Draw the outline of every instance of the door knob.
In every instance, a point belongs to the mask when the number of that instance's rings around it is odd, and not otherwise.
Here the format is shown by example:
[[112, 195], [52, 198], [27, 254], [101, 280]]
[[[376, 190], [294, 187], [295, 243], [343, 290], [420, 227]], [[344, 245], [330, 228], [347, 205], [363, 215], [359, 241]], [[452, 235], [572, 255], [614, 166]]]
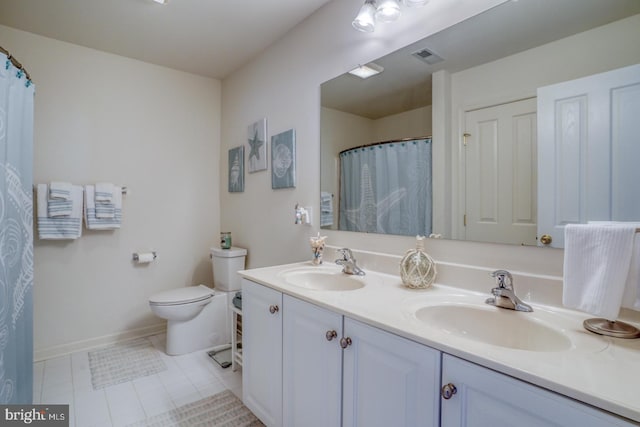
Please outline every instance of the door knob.
[[454, 384], [450, 383], [449, 383], [445, 385], [444, 385], [441, 390], [441, 395], [445, 400], [449, 400], [450, 399], [457, 393], [457, 389]]
[[279, 311], [279, 307], [276, 305], [271, 305], [269, 308], [269, 312], [272, 314], [274, 314], [278, 312]]
[[545, 245], [548, 245], [552, 243], [552, 236], [547, 234], [543, 234], [540, 238], [540, 242]]

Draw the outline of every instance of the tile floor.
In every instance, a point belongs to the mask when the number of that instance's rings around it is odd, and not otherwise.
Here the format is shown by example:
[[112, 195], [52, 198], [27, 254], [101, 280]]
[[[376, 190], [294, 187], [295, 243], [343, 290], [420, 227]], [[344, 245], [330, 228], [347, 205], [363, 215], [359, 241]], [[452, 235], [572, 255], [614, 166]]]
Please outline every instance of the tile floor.
[[34, 363], [34, 404], [70, 404], [70, 427], [115, 427], [124, 426], [204, 398], [228, 389], [241, 399], [242, 393], [242, 383], [240, 370], [233, 372], [231, 367], [223, 369], [203, 351], [180, 356], [168, 356], [164, 353], [165, 335], [156, 335], [149, 338], [165, 363], [168, 369], [160, 373], [98, 390], [93, 390], [87, 351]]

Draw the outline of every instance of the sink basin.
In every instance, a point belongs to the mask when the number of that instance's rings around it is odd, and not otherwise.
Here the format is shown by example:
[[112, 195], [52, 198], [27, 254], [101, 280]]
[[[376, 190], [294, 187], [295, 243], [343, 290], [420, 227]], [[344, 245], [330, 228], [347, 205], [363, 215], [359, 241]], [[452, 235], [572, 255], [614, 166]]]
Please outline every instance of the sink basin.
[[280, 274], [288, 284], [310, 290], [327, 291], [349, 291], [359, 289], [365, 286], [364, 282], [362, 277], [347, 275], [338, 270], [319, 267], [320, 268], [302, 268], [285, 271]]
[[543, 352], [549, 352], [569, 350], [572, 346], [571, 340], [561, 332], [536, 320], [531, 313], [518, 312], [501, 308], [464, 305], [460, 304], [443, 304], [423, 307], [415, 311], [416, 318], [428, 326], [449, 334], [497, 346], [514, 349]]

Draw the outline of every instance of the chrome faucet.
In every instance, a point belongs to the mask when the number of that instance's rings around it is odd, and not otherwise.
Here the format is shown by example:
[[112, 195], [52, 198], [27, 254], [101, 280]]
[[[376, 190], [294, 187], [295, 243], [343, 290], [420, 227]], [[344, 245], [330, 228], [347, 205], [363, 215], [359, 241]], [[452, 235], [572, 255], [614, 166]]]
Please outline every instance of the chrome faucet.
[[365, 273], [361, 268], [356, 265], [356, 260], [353, 255], [351, 250], [347, 248], [342, 248], [337, 250], [342, 256], [342, 258], [336, 260], [335, 263], [343, 266], [342, 272], [346, 274], [363, 276]]
[[533, 310], [531, 306], [521, 301], [515, 294], [512, 275], [507, 270], [497, 270], [490, 274], [495, 278], [497, 286], [490, 291], [495, 296], [490, 298], [486, 299], [485, 303], [499, 307], [519, 311], [528, 312], [532, 312]]

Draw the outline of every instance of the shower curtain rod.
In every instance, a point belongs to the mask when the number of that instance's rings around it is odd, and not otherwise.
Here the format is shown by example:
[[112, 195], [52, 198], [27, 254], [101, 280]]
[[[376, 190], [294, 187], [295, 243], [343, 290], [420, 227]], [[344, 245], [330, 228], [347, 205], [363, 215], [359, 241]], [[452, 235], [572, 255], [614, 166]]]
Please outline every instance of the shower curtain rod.
[[428, 136], [423, 136], [406, 138], [400, 139], [390, 140], [378, 142], [371, 143], [358, 146], [343, 150], [339, 152], [339, 155], [345, 152], [350, 151], [356, 149], [380, 145], [391, 143], [401, 142], [405, 142], [410, 141], [422, 139], [430, 139], [433, 137], [430, 135]]
[[26, 78], [31, 81], [31, 77], [27, 71], [19, 61], [9, 53], [9, 51], [0, 46], [0, 52], [6, 55], [8, 60], [17, 68], [21, 70], [25, 73]]

